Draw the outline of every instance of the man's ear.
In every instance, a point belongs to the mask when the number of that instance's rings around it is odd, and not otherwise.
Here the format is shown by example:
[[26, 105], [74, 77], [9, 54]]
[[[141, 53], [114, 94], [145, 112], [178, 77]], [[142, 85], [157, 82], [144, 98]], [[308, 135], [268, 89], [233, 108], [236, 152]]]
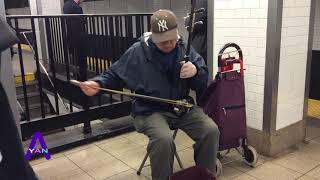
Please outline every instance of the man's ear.
[[19, 40], [16, 35], [16, 33], [7, 23], [5, 19], [1, 15], [0, 17], [0, 35], [1, 33], [0, 40], [0, 52], [4, 51], [5, 50], [19, 41]]

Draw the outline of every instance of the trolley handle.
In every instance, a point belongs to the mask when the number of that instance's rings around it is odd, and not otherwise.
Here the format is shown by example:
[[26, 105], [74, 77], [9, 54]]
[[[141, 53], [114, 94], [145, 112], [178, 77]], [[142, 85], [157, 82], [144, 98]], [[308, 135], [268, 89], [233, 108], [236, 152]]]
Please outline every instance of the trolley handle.
[[224, 54], [228, 54], [229, 53], [224, 53], [224, 52], [227, 48], [231, 47], [235, 48], [239, 55], [239, 59], [243, 60], [241, 59], [243, 59], [243, 54], [241, 48], [235, 43], [227, 43], [227, 45], [226, 43], [220, 51], [219, 50], [218, 61], [218, 67], [222, 67], [222, 57]]

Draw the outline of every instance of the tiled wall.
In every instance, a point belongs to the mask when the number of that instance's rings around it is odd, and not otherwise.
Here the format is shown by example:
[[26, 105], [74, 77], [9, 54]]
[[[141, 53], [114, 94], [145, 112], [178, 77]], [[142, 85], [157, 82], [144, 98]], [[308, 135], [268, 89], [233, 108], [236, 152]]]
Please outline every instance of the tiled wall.
[[184, 27], [183, 17], [186, 16], [187, 12], [189, 11], [190, 7], [189, 1], [181, 0], [105, 0], [101, 1], [95, 1], [85, 2], [81, 5], [83, 8], [85, 14], [95, 14], [118, 13], [151, 13], [161, 8], [170, 9], [174, 11], [178, 18], [178, 24], [181, 35], [185, 38], [187, 37], [187, 33]]
[[282, 29], [281, 40], [280, 65], [279, 70], [278, 102], [277, 111], [277, 118], [276, 129], [280, 129], [299, 121], [302, 120], [303, 114], [303, 104], [304, 100], [307, 54], [308, 42], [310, 9], [311, 1], [309, 0], [284, 0], [283, 9]]
[[62, 10], [62, 6], [60, 5], [64, 4], [60, 1], [62, 0], [41, 0], [42, 10], [42, 14], [52, 15], [55, 14], [61, 14]]
[[315, 21], [314, 26], [314, 31], [313, 46], [313, 50], [317, 50], [320, 51], [320, 0], [316, 0], [315, 18], [314, 23]]
[[215, 0], [214, 9], [214, 62], [214, 75], [217, 70], [217, 54], [223, 45], [229, 42], [237, 43], [242, 49], [244, 54], [245, 74], [246, 98], [247, 122], [248, 126], [262, 131], [263, 117], [264, 85], [265, 63], [266, 42], [267, 22], [268, 0]]

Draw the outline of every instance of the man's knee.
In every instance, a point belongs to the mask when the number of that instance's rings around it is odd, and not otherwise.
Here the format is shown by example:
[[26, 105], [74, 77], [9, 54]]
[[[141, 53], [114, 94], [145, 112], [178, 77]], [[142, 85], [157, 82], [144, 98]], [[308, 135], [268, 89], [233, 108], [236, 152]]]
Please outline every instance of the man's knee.
[[204, 130], [205, 133], [206, 131], [206, 136], [207, 136], [211, 139], [218, 140], [220, 135], [220, 132], [216, 124], [212, 121], [210, 123], [206, 123]]
[[159, 134], [150, 140], [150, 145], [149, 149], [156, 150], [167, 151], [171, 151], [173, 147], [174, 149], [174, 144], [173, 135], [172, 137], [171, 133], [165, 134], [161, 134], [163, 133]]
[[167, 134], [163, 134], [159, 135], [155, 138], [155, 143], [159, 145], [157, 146], [170, 146], [172, 145], [174, 140], [173, 139], [173, 135], [172, 137], [171, 133]]

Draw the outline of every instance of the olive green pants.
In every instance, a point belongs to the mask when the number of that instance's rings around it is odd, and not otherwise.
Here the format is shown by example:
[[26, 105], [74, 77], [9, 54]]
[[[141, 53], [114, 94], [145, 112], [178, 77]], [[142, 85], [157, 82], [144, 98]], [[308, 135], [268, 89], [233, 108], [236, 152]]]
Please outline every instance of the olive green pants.
[[181, 117], [178, 117], [170, 113], [158, 112], [148, 116], [136, 116], [133, 121], [135, 127], [137, 132], [145, 134], [149, 139], [147, 150], [150, 154], [150, 159], [152, 175], [152, 180], [167, 180], [173, 171], [173, 166], [175, 147], [171, 129], [181, 129], [190, 137], [195, 141], [194, 147], [194, 158], [196, 165], [200, 165], [207, 168], [215, 174], [217, 152], [219, 143], [219, 131], [217, 126], [212, 119], [205, 115], [202, 109], [198, 107], [194, 107], [193, 109]]

